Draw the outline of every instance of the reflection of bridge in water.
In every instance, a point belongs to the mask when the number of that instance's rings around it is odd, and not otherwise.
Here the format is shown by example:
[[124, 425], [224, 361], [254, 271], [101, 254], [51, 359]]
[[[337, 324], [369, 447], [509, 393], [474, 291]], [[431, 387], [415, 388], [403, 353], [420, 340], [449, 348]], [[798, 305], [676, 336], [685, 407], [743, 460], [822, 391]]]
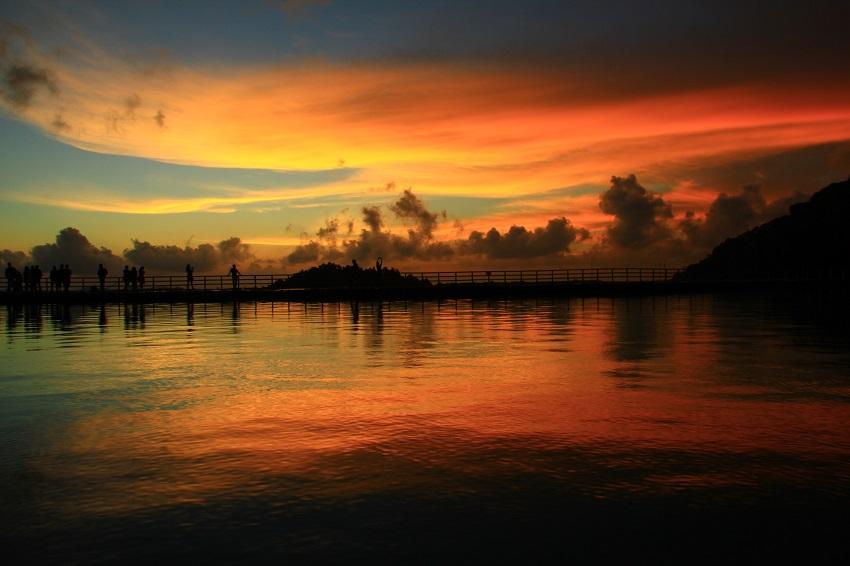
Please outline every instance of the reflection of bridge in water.
[[[436, 286], [463, 285], [547, 285], [569, 283], [614, 283], [637, 282], [661, 282], [670, 281], [674, 275], [683, 270], [672, 268], [566, 268], [561, 269], [512, 270], [422, 271], [401, 272], [401, 276], [409, 276]], [[239, 287], [244, 290], [273, 290], [282, 289], [292, 274], [242, 274], [239, 279]], [[155, 275], [147, 274], [143, 289], [136, 287], [136, 292], [163, 292], [188, 291], [186, 275]], [[195, 275], [193, 281], [194, 291], [229, 291], [234, 289], [230, 275]], [[95, 276], [72, 276], [70, 290], [76, 292], [99, 292], [99, 279]], [[111, 276], [106, 279], [105, 290], [112, 292], [132, 292], [133, 286], [126, 287], [122, 276]]]

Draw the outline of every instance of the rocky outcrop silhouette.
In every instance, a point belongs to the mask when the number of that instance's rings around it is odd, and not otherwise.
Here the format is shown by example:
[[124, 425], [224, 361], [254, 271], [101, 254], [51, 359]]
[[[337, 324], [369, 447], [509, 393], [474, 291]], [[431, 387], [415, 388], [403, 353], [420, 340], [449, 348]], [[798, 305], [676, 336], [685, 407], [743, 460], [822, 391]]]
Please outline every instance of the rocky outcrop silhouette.
[[850, 179], [844, 182], [834, 183], [814, 194], [808, 202], [791, 205], [789, 214], [761, 225], [736, 237], [728, 239], [716, 247], [709, 256], [697, 263], [689, 266], [676, 277], [680, 280], [696, 280], [811, 279], [850, 279]]

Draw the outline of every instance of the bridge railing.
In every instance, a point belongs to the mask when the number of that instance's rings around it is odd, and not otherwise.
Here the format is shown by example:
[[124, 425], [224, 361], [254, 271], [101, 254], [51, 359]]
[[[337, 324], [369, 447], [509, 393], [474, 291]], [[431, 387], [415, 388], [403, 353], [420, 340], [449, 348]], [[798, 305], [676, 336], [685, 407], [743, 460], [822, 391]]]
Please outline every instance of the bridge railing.
[[402, 274], [410, 275], [437, 285], [470, 284], [544, 284], [575, 282], [658, 282], [671, 280], [675, 274], [683, 270], [676, 268], [565, 268], [566, 269], [518, 270], [432, 271], [410, 272]]
[[[576, 282], [653, 282], [668, 281], [682, 269], [670, 268], [569, 268], [567, 269], [432, 271], [401, 272], [405, 276], [411, 276], [435, 285], [501, 284], [505, 285], [528, 284], [546, 284]], [[189, 289], [190, 285], [185, 275], [161, 275], [147, 274], [143, 284], [125, 284], [121, 275], [106, 277], [104, 288], [110, 291], [137, 290], [152, 291], [176, 291]], [[273, 288], [277, 284], [290, 278], [293, 274], [242, 274], [237, 282], [240, 288], [253, 290]], [[228, 275], [194, 275], [191, 288], [196, 290], [219, 291], [233, 289], [233, 279]], [[69, 291], [88, 291], [99, 288], [99, 279], [94, 276], [72, 276]], [[44, 277], [41, 284], [42, 290], [50, 290], [49, 277]]]
[[[104, 289], [111, 291], [136, 290], [153, 291], [171, 291], [186, 290], [190, 288], [197, 290], [229, 290], [233, 288], [232, 278], [228, 275], [195, 275], [192, 282], [191, 286], [185, 275], [146, 275], [143, 286], [138, 280], [136, 285], [129, 283], [125, 284], [121, 276], [108, 276], [105, 281]], [[269, 288], [279, 281], [288, 279], [291, 274], [244, 274], [239, 277], [238, 283], [240, 288], [253, 290]], [[72, 276], [69, 291], [88, 291], [94, 289], [99, 289], [99, 279], [95, 276]], [[45, 277], [42, 281], [42, 290], [49, 290], [49, 278]]]

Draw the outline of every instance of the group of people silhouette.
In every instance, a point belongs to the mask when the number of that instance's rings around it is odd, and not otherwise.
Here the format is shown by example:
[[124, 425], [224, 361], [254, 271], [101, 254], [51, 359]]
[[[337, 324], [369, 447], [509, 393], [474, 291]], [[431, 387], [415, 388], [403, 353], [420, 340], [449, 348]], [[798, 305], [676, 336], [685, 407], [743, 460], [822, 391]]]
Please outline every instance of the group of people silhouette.
[[[123, 290], [144, 290], [146, 281], [145, 267], [141, 265], [138, 269], [136, 266], [131, 267], [125, 265], [122, 272], [122, 276]], [[108, 272], [101, 263], [98, 269], [98, 276], [101, 291], [104, 290], [106, 277]]]
[[[7, 284], [7, 291], [11, 293], [24, 292], [42, 292], [42, 281], [44, 274], [38, 265], [26, 265], [21, 273], [11, 262], [7, 262], [5, 273]], [[118, 288], [127, 291], [144, 291], [147, 283], [145, 267], [124, 265]], [[72, 272], [69, 265], [61, 264], [57, 267], [52, 265], [48, 276], [49, 291], [69, 291], [71, 284], [71, 278]], [[103, 264], [99, 264], [96, 273], [101, 293], [106, 290], [109, 271]], [[234, 290], [239, 289], [241, 273], [233, 263], [228, 272]], [[186, 290], [194, 290], [194, 266], [187, 263], [185, 267], [186, 283]]]
[[[11, 262], [7, 262], [4, 275], [7, 280], [7, 292], [42, 292], [42, 281], [44, 274], [39, 265], [26, 265], [21, 273]], [[48, 276], [48, 290], [52, 292], [59, 291], [67, 292], [70, 288], [72, 271], [68, 265], [60, 264], [58, 268], [54, 265], [50, 270]]]

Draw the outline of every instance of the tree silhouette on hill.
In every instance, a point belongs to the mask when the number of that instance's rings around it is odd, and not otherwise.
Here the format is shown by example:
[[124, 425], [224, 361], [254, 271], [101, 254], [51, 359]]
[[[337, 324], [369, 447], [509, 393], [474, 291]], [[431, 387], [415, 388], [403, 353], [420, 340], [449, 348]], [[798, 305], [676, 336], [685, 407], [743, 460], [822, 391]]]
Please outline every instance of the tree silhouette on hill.
[[826, 279], [847, 278], [850, 274], [850, 179], [844, 182], [834, 183], [814, 194], [808, 202], [792, 205], [788, 214], [761, 225], [739, 236], [728, 239], [716, 247], [709, 256], [697, 263], [689, 266], [676, 277], [681, 280], [734, 280], [780, 278], [803, 278]]

